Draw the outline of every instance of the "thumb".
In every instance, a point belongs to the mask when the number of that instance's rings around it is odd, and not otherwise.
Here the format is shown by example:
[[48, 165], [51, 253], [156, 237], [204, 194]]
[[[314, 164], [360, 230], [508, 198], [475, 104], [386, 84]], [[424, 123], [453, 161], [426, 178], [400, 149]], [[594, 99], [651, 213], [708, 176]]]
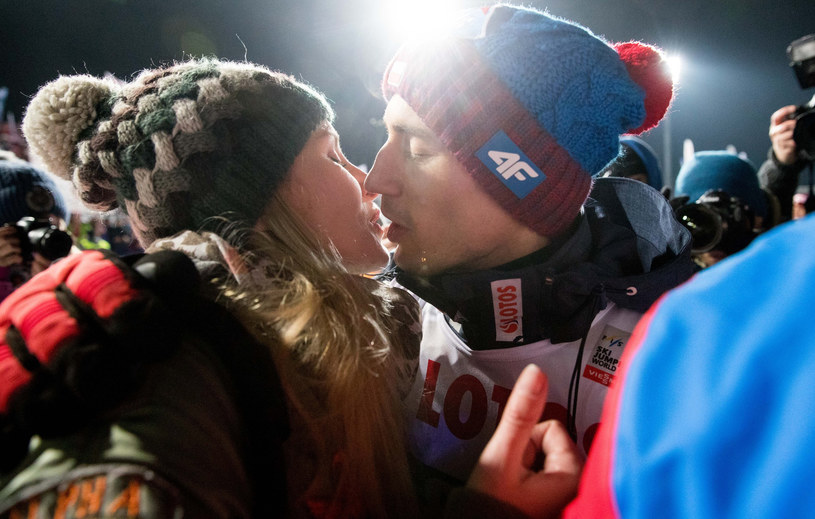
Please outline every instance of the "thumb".
[[778, 125], [785, 121], [796, 109], [796, 105], [787, 105], [775, 111], [771, 116], [771, 125]]
[[504, 460], [514, 465], [520, 465], [529, 444], [531, 432], [540, 419], [546, 400], [548, 382], [542, 371], [535, 364], [529, 364], [522, 372], [516, 382], [505, 407], [502, 417], [494, 434], [482, 453], [482, 459]]

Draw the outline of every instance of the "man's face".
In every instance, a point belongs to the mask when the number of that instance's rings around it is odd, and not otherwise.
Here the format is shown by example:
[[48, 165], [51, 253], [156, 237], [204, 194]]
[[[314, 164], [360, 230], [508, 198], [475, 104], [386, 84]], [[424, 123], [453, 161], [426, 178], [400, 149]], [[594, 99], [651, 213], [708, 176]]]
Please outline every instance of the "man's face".
[[530, 253], [544, 246], [547, 240], [515, 220], [481, 189], [462, 165], [401, 97], [393, 96], [386, 109], [384, 119], [388, 132], [388, 139], [379, 152], [365, 184], [365, 190], [382, 194], [381, 210], [392, 223], [388, 230], [387, 238], [398, 245], [395, 254], [395, 262], [406, 271], [425, 276], [447, 271], [477, 270], [497, 266]]

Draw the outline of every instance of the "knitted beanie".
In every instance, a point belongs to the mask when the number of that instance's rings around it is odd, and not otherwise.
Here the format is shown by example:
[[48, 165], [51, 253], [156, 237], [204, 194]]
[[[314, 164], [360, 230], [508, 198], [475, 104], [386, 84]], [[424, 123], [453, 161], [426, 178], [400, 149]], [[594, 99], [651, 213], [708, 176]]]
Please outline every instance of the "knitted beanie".
[[38, 218], [46, 218], [51, 214], [67, 220], [67, 211], [63, 198], [54, 182], [45, 173], [28, 162], [17, 158], [0, 155], [0, 225], [13, 224], [27, 216]]
[[662, 172], [659, 163], [659, 161], [650, 145], [640, 138], [632, 135], [624, 135], [620, 137], [621, 145], [632, 150], [642, 163], [647, 175], [648, 184], [657, 189], [662, 189], [663, 183]]
[[41, 88], [28, 106], [23, 122], [23, 131], [32, 149], [57, 176], [72, 180], [81, 201], [91, 209], [105, 211], [121, 206], [130, 217], [132, 227], [144, 248], [156, 239], [188, 230], [221, 232], [226, 226], [254, 224], [314, 130], [323, 122], [333, 122], [334, 112], [320, 93], [291, 77], [254, 64], [204, 59], [144, 71], [129, 84], [122, 85], [88, 76], [63, 76]]
[[399, 94], [457, 158], [485, 191], [514, 218], [544, 236], [554, 236], [566, 229], [577, 215], [591, 188], [591, 177], [618, 155], [620, 134], [638, 134], [655, 126], [667, 111], [674, 89], [662, 55], [657, 49], [633, 41], [612, 47], [582, 26], [530, 9], [499, 4], [488, 11], [476, 38], [455, 37], [406, 43], [388, 65], [382, 83], [386, 100]]
[[692, 159], [683, 164], [677, 176], [675, 192], [677, 196], [688, 195], [690, 202], [697, 201], [705, 192], [715, 189], [722, 190], [732, 197], [737, 198], [752, 209], [757, 216], [766, 217], [767, 213], [767, 203], [765, 195], [760, 186], [756, 169], [750, 162], [732, 153], [725, 151], [701, 151], [695, 153]]
[[620, 152], [616, 158], [593, 177], [624, 177], [628, 178], [637, 177], [645, 178], [644, 182], [656, 189], [661, 189], [663, 185], [662, 172], [657, 158], [652, 148], [643, 140], [636, 136], [623, 134], [620, 138]]

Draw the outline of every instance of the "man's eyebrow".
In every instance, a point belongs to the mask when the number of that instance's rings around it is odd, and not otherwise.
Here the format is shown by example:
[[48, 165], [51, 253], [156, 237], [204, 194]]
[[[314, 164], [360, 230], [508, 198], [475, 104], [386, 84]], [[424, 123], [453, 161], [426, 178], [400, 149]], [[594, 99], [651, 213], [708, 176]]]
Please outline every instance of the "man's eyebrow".
[[437, 138], [433, 132], [426, 128], [408, 124], [397, 123], [395, 124], [387, 125], [388, 129], [390, 133], [397, 133], [409, 137], [415, 137], [431, 141], [437, 140]]

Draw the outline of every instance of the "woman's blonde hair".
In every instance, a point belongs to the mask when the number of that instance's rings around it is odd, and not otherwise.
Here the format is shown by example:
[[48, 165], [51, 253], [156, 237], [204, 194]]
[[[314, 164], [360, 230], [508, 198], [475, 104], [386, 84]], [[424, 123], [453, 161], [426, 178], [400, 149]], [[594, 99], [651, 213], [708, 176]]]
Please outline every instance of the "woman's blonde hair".
[[330, 451], [339, 445], [341, 450], [335, 472], [333, 508], [343, 516], [414, 517], [416, 510], [405, 445], [401, 398], [415, 373], [419, 337], [406, 328], [410, 325], [408, 314], [418, 319], [415, 303], [409, 296], [397, 303], [387, 288], [345, 270], [335, 249], [324, 246], [279, 195], [274, 194], [261, 219], [262, 231], [246, 231], [244, 236], [230, 241], [245, 242], [243, 260], [266, 273], [259, 282], [246, 286], [226, 281], [222, 291], [257, 334], [281, 337], [284, 349], [273, 353], [291, 404], [304, 420], [315, 444], [325, 457], [335, 456]]

